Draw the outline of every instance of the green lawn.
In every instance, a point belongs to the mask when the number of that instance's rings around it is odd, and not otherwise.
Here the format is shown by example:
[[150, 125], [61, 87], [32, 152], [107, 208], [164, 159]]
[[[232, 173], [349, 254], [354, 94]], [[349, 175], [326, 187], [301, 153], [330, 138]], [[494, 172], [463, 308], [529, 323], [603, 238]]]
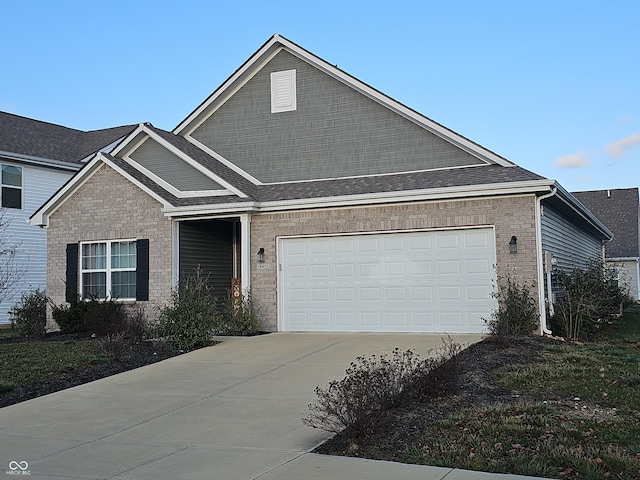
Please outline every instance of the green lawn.
[[[17, 387], [47, 381], [56, 380], [63, 375], [86, 369], [107, 362], [106, 357], [100, 352], [94, 339], [85, 339], [69, 341], [32, 341], [16, 343], [6, 343], [0, 344], [0, 393], [10, 391]], [[3, 336], [8, 334], [4, 331]]]
[[499, 370], [497, 377], [498, 382], [521, 396], [513, 403], [470, 408], [433, 425], [419, 443], [407, 448], [405, 461], [486, 471], [556, 478], [581, 479], [640, 479], [640, 311], [637, 306], [632, 308], [620, 319], [603, 330], [595, 341], [582, 344], [562, 344], [546, 342], [541, 363], [522, 365], [508, 365]]

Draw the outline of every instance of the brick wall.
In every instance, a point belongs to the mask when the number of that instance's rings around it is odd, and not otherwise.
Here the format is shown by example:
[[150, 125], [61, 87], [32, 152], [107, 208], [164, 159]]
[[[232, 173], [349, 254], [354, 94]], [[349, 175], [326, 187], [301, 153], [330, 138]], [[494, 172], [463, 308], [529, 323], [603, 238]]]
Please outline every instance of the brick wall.
[[[277, 236], [304, 235], [442, 228], [486, 225], [495, 227], [497, 270], [498, 278], [512, 271], [517, 281], [526, 283], [532, 287], [532, 296], [537, 299], [536, 241], [535, 218], [535, 195], [524, 196], [430, 202], [324, 210], [311, 210], [253, 215], [251, 229], [251, 252], [263, 247], [267, 261], [257, 270], [256, 259], [252, 258], [251, 281], [253, 298], [261, 316], [264, 330], [277, 331], [276, 260], [276, 240]], [[518, 254], [509, 254], [509, 242], [513, 234], [518, 238]]]
[[[146, 314], [153, 317], [155, 305], [161, 305], [169, 300], [172, 282], [172, 234], [171, 221], [160, 212], [161, 204], [146, 194], [107, 165], [103, 165], [93, 176], [50, 217], [47, 246], [48, 254], [47, 281], [47, 293], [55, 304], [62, 304], [65, 300], [66, 244], [84, 241], [90, 241], [124, 239], [149, 239], [149, 261], [150, 265], [149, 292], [149, 302], [137, 302], [145, 306]], [[48, 312], [47, 330], [56, 330], [57, 326]]]

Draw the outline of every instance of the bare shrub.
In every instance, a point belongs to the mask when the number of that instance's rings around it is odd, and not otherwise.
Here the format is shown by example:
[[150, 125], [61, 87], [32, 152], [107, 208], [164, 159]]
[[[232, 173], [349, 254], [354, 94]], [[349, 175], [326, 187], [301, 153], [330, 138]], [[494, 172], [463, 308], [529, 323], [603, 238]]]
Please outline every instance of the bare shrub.
[[121, 331], [116, 333], [111, 333], [98, 340], [98, 345], [100, 349], [107, 357], [110, 361], [115, 362], [120, 361], [124, 356], [128, 350], [129, 346], [126, 337], [126, 333]]
[[422, 358], [411, 349], [403, 351], [396, 347], [391, 354], [383, 353], [378, 356], [359, 356], [347, 367], [343, 380], [333, 380], [325, 387], [316, 386], [315, 391], [317, 400], [309, 406], [308, 414], [301, 420], [308, 426], [336, 433], [346, 429], [356, 436], [370, 432], [374, 429], [383, 412], [397, 406], [404, 395], [423, 395], [428, 392], [442, 389], [434, 384], [441, 381], [444, 376], [450, 375], [451, 370], [438, 374], [436, 370], [449, 362], [449, 367], [454, 368], [453, 359], [461, 347], [450, 340], [443, 340], [443, 346], [438, 350], [429, 352], [429, 356]]
[[613, 267], [604, 264], [602, 260], [596, 259], [588, 262], [585, 269], [576, 268], [568, 272], [560, 270], [554, 272], [554, 278], [563, 291], [554, 305], [557, 320], [562, 334], [570, 340], [577, 340], [593, 333], [599, 329], [605, 319], [620, 311], [622, 305], [629, 303], [629, 296], [627, 291], [614, 280], [616, 273]]
[[16, 302], [10, 311], [10, 317], [12, 328], [15, 328], [19, 335], [40, 337], [45, 335], [46, 313], [46, 308], [48, 300], [45, 292], [38, 289], [28, 292], [22, 294], [20, 300]]

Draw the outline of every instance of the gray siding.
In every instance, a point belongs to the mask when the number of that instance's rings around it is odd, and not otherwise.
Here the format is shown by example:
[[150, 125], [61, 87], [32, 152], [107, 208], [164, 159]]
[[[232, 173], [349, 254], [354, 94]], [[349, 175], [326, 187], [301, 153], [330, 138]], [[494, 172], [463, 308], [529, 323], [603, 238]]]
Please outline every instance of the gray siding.
[[234, 223], [222, 221], [198, 221], [180, 222], [179, 237], [179, 269], [180, 277], [193, 274], [199, 265], [204, 275], [209, 275], [209, 283], [214, 289], [214, 295], [220, 299], [225, 299], [231, 287], [231, 279], [233, 275], [233, 229]]
[[153, 140], [147, 138], [130, 156], [132, 159], [177, 189], [184, 192], [188, 191], [211, 190], [224, 190], [224, 188], [214, 181], [209, 178], [177, 156]]
[[542, 246], [543, 251], [550, 251], [557, 260], [556, 268], [568, 271], [574, 268], [583, 268], [589, 260], [602, 259], [602, 246], [601, 241], [569, 221], [557, 211], [548, 206], [544, 206], [541, 222]]
[[[235, 163], [261, 181], [266, 183], [377, 174], [481, 164], [479, 160], [384, 107], [287, 52], [282, 51], [277, 55], [208, 119], [192, 133], [193, 137]], [[297, 82], [297, 110], [272, 114], [270, 100], [270, 73], [296, 68]]]

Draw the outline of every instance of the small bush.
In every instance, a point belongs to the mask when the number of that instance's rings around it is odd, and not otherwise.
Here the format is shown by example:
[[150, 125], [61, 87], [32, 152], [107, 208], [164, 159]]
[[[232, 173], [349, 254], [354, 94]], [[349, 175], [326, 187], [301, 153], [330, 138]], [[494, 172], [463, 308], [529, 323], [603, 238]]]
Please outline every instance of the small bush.
[[538, 312], [537, 305], [530, 293], [530, 288], [526, 285], [522, 285], [513, 279], [512, 275], [508, 274], [505, 278], [499, 281], [498, 290], [492, 295], [498, 300], [498, 306], [492, 313], [492, 317], [485, 321], [488, 327], [490, 334], [500, 337], [508, 337], [522, 335], [530, 335], [538, 326]]
[[260, 322], [255, 310], [250, 291], [247, 291], [239, 302], [236, 303], [230, 294], [225, 302], [220, 306], [220, 323], [216, 328], [215, 333], [219, 335], [236, 335], [240, 336], [253, 335], [260, 329]]
[[213, 288], [208, 284], [207, 279], [198, 267], [195, 274], [181, 279], [176, 289], [171, 293], [171, 303], [160, 310], [158, 320], [150, 330], [150, 334], [154, 337], [165, 341], [170, 348], [186, 351], [210, 344], [216, 328], [220, 323], [220, 316], [216, 299], [213, 293]]
[[52, 316], [60, 328], [61, 332], [69, 334], [71, 333], [88, 332], [101, 336], [111, 333], [115, 333], [124, 330], [125, 314], [124, 306], [120, 303], [113, 299], [107, 300], [101, 300], [95, 297], [84, 300], [78, 296], [70, 304], [52, 305]]
[[[391, 355], [384, 353], [379, 356], [373, 355], [369, 357], [359, 356], [348, 367], [342, 380], [333, 380], [325, 387], [316, 387], [317, 400], [309, 406], [309, 412], [302, 420], [308, 426], [336, 433], [348, 428], [352, 435], [357, 436], [368, 433], [374, 429], [384, 411], [398, 405], [402, 395], [421, 395], [429, 391], [442, 390], [435, 384], [445, 376], [435, 373], [443, 365], [454, 366], [453, 359], [461, 347], [449, 340], [449, 342], [443, 341], [444, 346], [426, 358], [421, 358], [412, 350], [403, 351], [398, 348], [394, 349]], [[451, 370], [447, 369], [447, 375], [451, 375]]]
[[53, 318], [59, 327], [61, 332], [65, 334], [77, 333], [86, 331], [86, 328], [84, 319], [86, 314], [86, 303], [81, 300], [79, 296], [76, 296], [74, 300], [68, 304], [56, 305], [52, 305], [52, 314]]
[[20, 299], [12, 308], [9, 313], [12, 327], [22, 336], [33, 336], [40, 337], [45, 335], [47, 297], [45, 292], [37, 289], [30, 292], [26, 292], [22, 294]]
[[95, 297], [92, 297], [85, 301], [84, 324], [84, 330], [99, 336], [103, 336], [112, 333], [121, 332], [125, 330], [125, 319], [126, 315], [123, 304], [114, 299], [105, 300], [101, 300]]
[[110, 333], [98, 340], [98, 345], [100, 349], [107, 357], [112, 362], [117, 362], [121, 360], [128, 350], [129, 345], [128, 345], [125, 331], [124, 332]]

